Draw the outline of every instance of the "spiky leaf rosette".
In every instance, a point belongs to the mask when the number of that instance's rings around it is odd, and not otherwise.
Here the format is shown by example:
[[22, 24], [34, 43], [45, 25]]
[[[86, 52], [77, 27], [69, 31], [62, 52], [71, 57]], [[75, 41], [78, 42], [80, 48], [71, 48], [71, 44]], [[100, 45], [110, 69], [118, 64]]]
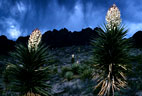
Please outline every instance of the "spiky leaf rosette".
[[[20, 96], [29, 96], [29, 94], [33, 96], [48, 96], [49, 94], [49, 90], [50, 86], [47, 83], [49, 75], [47, 63], [48, 54], [47, 51], [49, 49], [39, 42], [35, 42], [31, 43], [30, 41], [32, 41], [32, 39], [33, 38], [29, 38], [28, 46], [21, 45], [17, 45], [16, 47], [16, 51], [12, 53], [13, 60], [11, 63], [10, 61], [8, 65], [6, 68], [6, 73], [8, 74], [8, 78], [12, 79], [10, 81], [12, 86], [11, 87], [12, 91], [20, 93]], [[34, 36], [32, 37], [36, 38], [40, 36], [33, 33], [32, 33], [31, 37]], [[36, 33], [38, 30], [33, 31]], [[37, 40], [37, 41], [41, 39], [41, 38]]]
[[29, 93], [42, 94], [42, 96], [48, 96], [49, 94], [49, 86], [46, 82], [50, 79], [48, 78], [49, 76], [48, 67], [46, 66], [47, 62], [47, 55], [48, 57], [47, 48], [45, 46], [41, 45], [38, 47], [36, 51], [33, 51], [29, 52], [28, 47], [26, 47], [22, 45], [18, 45], [17, 47], [16, 45], [16, 50], [12, 55], [14, 59], [13, 59], [14, 61], [9, 63], [9, 64], [6, 69], [6, 70], [9, 74], [9, 78], [11, 78], [11, 80], [12, 90], [18, 92], [23, 95]]
[[[93, 72], [99, 74], [98, 83], [95, 87], [96, 88], [94, 89], [102, 87], [99, 93], [97, 94], [100, 96], [108, 95], [109, 96], [110, 94], [113, 95], [116, 90], [120, 90], [120, 88], [124, 88], [126, 85], [126, 78], [125, 74], [128, 70], [128, 65], [129, 57], [127, 53], [129, 48], [128, 43], [127, 45], [128, 40], [124, 38], [127, 32], [128, 31], [123, 29], [125, 28], [122, 26], [116, 27], [111, 30], [105, 25], [103, 30], [99, 30], [99, 37], [95, 42], [95, 39], [92, 43], [94, 47], [93, 53], [94, 51], [93, 60], [94, 67], [96, 70], [96, 72]], [[94, 77], [96, 77], [95, 74], [94, 75]]]

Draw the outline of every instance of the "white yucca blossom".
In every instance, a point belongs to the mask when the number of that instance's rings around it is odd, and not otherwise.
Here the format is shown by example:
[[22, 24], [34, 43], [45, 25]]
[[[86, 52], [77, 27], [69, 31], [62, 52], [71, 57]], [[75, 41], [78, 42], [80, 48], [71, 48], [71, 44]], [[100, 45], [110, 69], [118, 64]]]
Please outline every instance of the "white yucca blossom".
[[39, 29], [35, 29], [31, 34], [28, 41], [28, 47], [29, 51], [33, 50], [37, 50], [39, 44], [41, 40], [42, 35]]
[[121, 20], [120, 15], [121, 17], [120, 12], [118, 8], [114, 3], [113, 5], [108, 11], [106, 16], [107, 26], [109, 28], [111, 28], [115, 26], [119, 26], [121, 22]]
[[77, 59], [76, 63], [79, 64], [79, 61]]
[[74, 56], [76, 55], [72, 54], [72, 58], [76, 57]]

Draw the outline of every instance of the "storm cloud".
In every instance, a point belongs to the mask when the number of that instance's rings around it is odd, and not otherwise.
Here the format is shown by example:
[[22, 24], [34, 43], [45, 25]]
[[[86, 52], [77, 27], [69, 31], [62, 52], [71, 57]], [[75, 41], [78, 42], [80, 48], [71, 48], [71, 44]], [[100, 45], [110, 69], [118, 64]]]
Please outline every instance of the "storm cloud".
[[43, 32], [41, 33], [43, 33], [48, 30], [66, 28], [71, 31], [78, 31], [82, 29], [83, 28], [89, 27], [94, 28], [101, 25], [105, 22], [105, 16], [108, 9], [114, 3], [117, 5], [121, 12], [122, 23], [126, 25], [126, 28], [130, 29], [127, 35], [127, 37], [128, 37], [132, 36], [135, 32], [142, 29], [142, 17], [141, 19], [142, 13], [142, 1], [138, 0], [0, 0], [0, 35], [5, 35], [10, 39], [15, 39], [21, 36], [29, 35], [32, 31], [33, 29], [38, 28]]

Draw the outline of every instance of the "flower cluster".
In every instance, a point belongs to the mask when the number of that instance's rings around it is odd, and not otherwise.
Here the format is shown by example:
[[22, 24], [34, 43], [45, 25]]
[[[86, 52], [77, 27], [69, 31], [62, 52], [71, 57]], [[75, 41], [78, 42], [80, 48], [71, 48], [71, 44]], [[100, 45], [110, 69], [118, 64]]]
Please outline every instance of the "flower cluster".
[[121, 22], [120, 13], [120, 12], [118, 8], [114, 3], [113, 5], [108, 11], [106, 16], [107, 26], [109, 28], [111, 28], [115, 26], [119, 26]]
[[41, 40], [42, 35], [39, 29], [35, 29], [30, 36], [28, 42], [28, 47], [29, 51], [33, 50], [37, 50], [37, 48]]

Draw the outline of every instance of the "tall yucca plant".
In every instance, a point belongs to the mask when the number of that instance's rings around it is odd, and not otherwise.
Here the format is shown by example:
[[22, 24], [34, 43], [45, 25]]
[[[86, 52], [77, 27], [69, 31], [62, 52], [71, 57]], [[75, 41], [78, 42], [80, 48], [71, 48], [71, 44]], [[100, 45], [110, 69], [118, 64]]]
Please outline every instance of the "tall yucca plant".
[[[129, 57], [127, 53], [128, 53], [128, 40], [124, 38], [126, 36], [127, 30], [123, 29], [125, 28], [117, 23], [121, 20], [115, 18], [112, 20], [119, 20], [119, 21], [115, 23], [115, 21], [110, 20], [106, 26], [105, 24], [103, 29], [98, 31], [99, 35], [99, 37], [98, 39], [93, 41], [92, 43], [94, 47], [95, 47], [93, 51], [94, 53], [94, 60], [93, 58], [94, 63], [93, 63], [97, 73], [99, 74], [98, 83], [95, 87], [95, 89], [100, 88], [100, 90], [98, 94], [99, 96], [103, 96], [107, 95], [109, 96], [113, 96], [115, 91], [118, 90], [120, 90], [120, 88], [124, 88], [126, 85], [126, 78], [125, 74], [128, 70], [128, 65]], [[113, 5], [111, 9], [108, 11], [114, 11], [115, 8], [117, 12], [118, 10], [119, 11], [116, 5]], [[111, 13], [113, 13], [114, 12], [108, 12], [110, 15], [107, 16], [111, 16]], [[114, 14], [112, 15], [115, 16]], [[96, 77], [95, 75], [94, 77]]]
[[47, 51], [47, 47], [46, 47], [42, 44], [40, 44], [41, 36], [41, 34], [39, 30], [38, 29], [34, 30], [32, 34], [31, 34], [28, 42], [28, 46], [18, 45], [16, 47], [16, 51], [12, 53], [13, 60], [14, 60], [13, 62], [9, 62], [8, 66], [6, 67], [6, 71], [4, 71], [8, 74], [8, 78], [10, 78], [11, 88], [12, 91], [17, 92], [21, 95], [19, 96], [48, 96], [49, 94], [49, 87], [51, 87], [47, 84], [48, 78], [49, 80], [48, 75], [47, 59], [48, 55]]

